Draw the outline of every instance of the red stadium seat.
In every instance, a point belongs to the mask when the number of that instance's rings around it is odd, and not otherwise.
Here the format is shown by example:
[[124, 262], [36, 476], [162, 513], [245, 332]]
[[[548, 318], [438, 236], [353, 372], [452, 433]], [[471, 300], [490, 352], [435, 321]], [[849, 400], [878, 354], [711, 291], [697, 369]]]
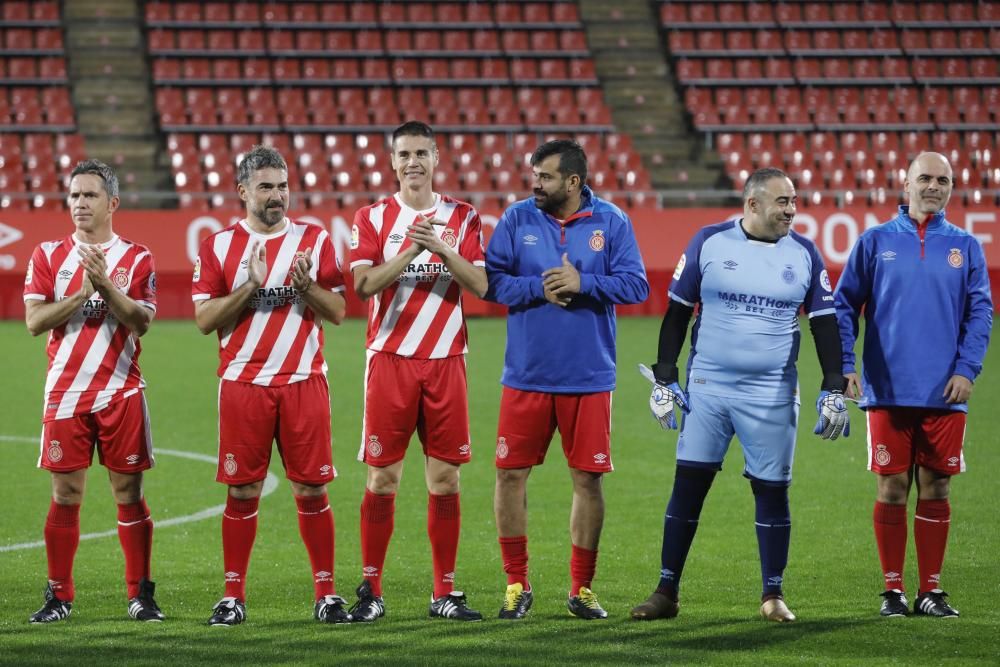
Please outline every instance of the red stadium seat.
[[580, 18], [578, 6], [576, 2], [555, 2], [552, 7], [552, 20], [557, 23], [565, 23], [580, 24]]
[[825, 23], [833, 21], [830, 11], [830, 7], [828, 3], [806, 2], [803, 8], [802, 14], [805, 21], [811, 23]]
[[260, 20], [260, 14], [259, 5], [255, 2], [237, 2], [232, 7], [233, 20], [237, 23], [258, 23]]
[[288, 22], [290, 17], [288, 5], [280, 2], [268, 2], [261, 8], [262, 21], [266, 24], [280, 22]]
[[294, 35], [296, 48], [299, 51], [322, 51], [324, 48], [324, 39], [323, 32], [316, 30], [297, 30]]
[[707, 2], [691, 3], [688, 7], [688, 15], [690, 22], [697, 23], [714, 23], [718, 20], [716, 14], [714, 4]]
[[496, 30], [485, 30], [481, 29], [473, 32], [472, 41], [474, 51], [491, 52], [500, 51], [500, 39]]
[[173, 17], [175, 21], [182, 22], [196, 23], [202, 21], [202, 4], [195, 2], [176, 2], [173, 8]]
[[463, 52], [472, 50], [471, 36], [468, 31], [452, 30], [444, 32], [443, 43], [443, 48], [453, 54], [457, 54]]
[[495, 19], [499, 24], [512, 23], [518, 23], [522, 22], [522, 16], [520, 3], [508, 2], [497, 2], [494, 7], [494, 13]]

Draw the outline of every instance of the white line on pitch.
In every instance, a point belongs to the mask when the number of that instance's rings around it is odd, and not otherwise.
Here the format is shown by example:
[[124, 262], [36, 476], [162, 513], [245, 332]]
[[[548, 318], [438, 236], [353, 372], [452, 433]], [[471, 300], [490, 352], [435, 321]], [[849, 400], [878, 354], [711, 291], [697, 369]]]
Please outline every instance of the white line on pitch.
[[[221, 515], [226, 507], [222, 504], [210, 507], [188, 515], [154, 521], [155, 526], [159, 528], [198, 521]], [[180, 450], [162, 449], [156, 449], [153, 455], [164, 455], [217, 464], [217, 458], [208, 455]], [[31, 542], [7, 545], [0, 545], [0, 553], [45, 546], [44, 541]], [[265, 497], [274, 491], [278, 485], [278, 478], [272, 473], [268, 471], [264, 484], [261, 497]], [[16, 442], [38, 444], [38, 438], [31, 438], [22, 436], [0, 435], [0, 442]], [[80, 540], [87, 540], [118, 535], [117, 529], [94, 533], [82, 534]]]

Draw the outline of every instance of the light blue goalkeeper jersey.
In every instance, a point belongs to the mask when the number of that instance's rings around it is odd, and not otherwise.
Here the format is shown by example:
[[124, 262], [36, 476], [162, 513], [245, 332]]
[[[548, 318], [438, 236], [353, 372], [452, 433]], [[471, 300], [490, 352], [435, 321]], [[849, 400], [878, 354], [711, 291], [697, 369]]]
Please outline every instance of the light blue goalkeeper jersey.
[[775, 403], [798, 402], [796, 362], [800, 347], [799, 311], [802, 306], [810, 317], [835, 313], [831, 285], [820, 254], [811, 241], [793, 231], [773, 244], [749, 239], [738, 221], [730, 221], [704, 227], [690, 242], [675, 271], [669, 290], [669, 297], [690, 306], [700, 304], [699, 314], [692, 331], [687, 388], [689, 392]]

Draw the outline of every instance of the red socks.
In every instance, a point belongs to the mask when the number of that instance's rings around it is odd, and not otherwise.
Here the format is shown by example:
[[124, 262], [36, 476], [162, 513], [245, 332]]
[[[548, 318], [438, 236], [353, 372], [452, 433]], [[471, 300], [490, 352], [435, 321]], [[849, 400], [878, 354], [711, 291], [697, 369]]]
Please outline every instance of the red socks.
[[308, 552], [314, 577], [316, 600], [335, 594], [334, 569], [335, 532], [333, 512], [329, 504], [327, 493], [320, 496], [294, 496], [298, 511], [298, 517], [300, 534]]
[[500, 537], [499, 541], [503, 562], [503, 568], [507, 576], [507, 585], [520, 583], [525, 590], [530, 590], [527, 576], [528, 572], [527, 536], [517, 536], [515, 537]]
[[434, 599], [450, 594], [454, 589], [455, 570], [460, 530], [460, 509], [459, 494], [439, 495], [428, 493], [428, 509], [427, 530], [431, 545], [434, 576]]
[[150, 579], [153, 524], [145, 498], [135, 503], [118, 505], [118, 533], [125, 561], [125, 577], [127, 585], [127, 595], [130, 600], [138, 595], [140, 579]]
[[919, 592], [926, 592], [940, 588], [940, 576], [946, 548], [950, 522], [950, 505], [947, 499], [939, 500], [918, 500], [914, 521], [914, 536], [917, 556], [919, 576]]
[[246, 602], [246, 577], [251, 553], [256, 535], [259, 498], [240, 500], [227, 495], [226, 509], [223, 514], [222, 530], [223, 553], [225, 573], [225, 596], [237, 598]]
[[598, 551], [586, 549], [572, 544], [572, 552], [570, 564], [571, 582], [571, 586], [570, 597], [578, 596], [580, 587], [591, 588], [593, 578], [595, 573]]
[[80, 533], [79, 520], [80, 505], [59, 505], [53, 500], [51, 502], [44, 529], [44, 534], [48, 566], [48, 578], [56, 597], [67, 602], [73, 602], [75, 595], [75, 591], [72, 573], [74, 558], [79, 542]]
[[360, 533], [362, 557], [363, 577], [369, 582], [373, 595], [382, 596], [381, 578], [389, 542], [394, 528], [394, 508], [395, 494], [377, 495], [366, 489], [360, 510]]
[[890, 590], [894, 589], [903, 590], [903, 570], [905, 558], [907, 535], [907, 525], [906, 521], [907, 511], [906, 505], [889, 504], [876, 501], [873, 514], [874, 531], [884, 578], [885, 589]]

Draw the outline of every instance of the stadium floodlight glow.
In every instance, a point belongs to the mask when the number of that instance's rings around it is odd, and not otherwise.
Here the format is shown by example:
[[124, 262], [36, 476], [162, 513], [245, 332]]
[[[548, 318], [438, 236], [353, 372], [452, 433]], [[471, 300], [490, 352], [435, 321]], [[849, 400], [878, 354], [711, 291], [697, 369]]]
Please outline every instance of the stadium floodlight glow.
[[225, 197], [221, 194], [216, 194], [212, 195], [211, 201], [213, 207], [217, 208], [222, 207], [225, 201]]
[[213, 188], [217, 187], [221, 181], [220, 175], [216, 171], [212, 171], [207, 173], [206, 180], [209, 186]]
[[205, 168], [211, 169], [215, 167], [215, 156], [211, 153], [206, 153], [203, 160]]
[[304, 181], [307, 187], [311, 187], [315, 186], [318, 180], [315, 173], [309, 170], [304, 177]]
[[808, 185], [812, 182], [813, 172], [809, 169], [804, 169], [801, 174], [801, 181], [803, 185]]
[[309, 166], [312, 161], [312, 155], [309, 153], [301, 153], [299, 156], [299, 165], [304, 168]]
[[69, 155], [64, 153], [64, 154], [60, 155], [59, 160], [59, 164], [62, 169], [68, 169], [72, 163], [72, 159]]
[[335, 168], [339, 169], [344, 163], [344, 158], [342, 153], [338, 152], [333, 152], [330, 156], [329, 161], [331, 165]]
[[171, 164], [174, 169], [179, 168], [183, 163], [183, 157], [182, 153], [178, 152], [174, 152], [171, 156]]
[[845, 203], [849, 205], [853, 203], [854, 195], [853, 191], [847, 190], [844, 195], [844, 199]]
[[188, 178], [184, 172], [178, 172], [175, 176], [175, 183], [177, 187], [182, 187], [186, 186]]
[[44, 204], [45, 200], [44, 196], [40, 195], [35, 195], [33, 198], [33, 208], [41, 208]]
[[362, 162], [366, 168], [373, 168], [376, 162], [376, 158], [375, 154], [370, 152], [365, 152], [362, 157]]
[[972, 196], [973, 201], [977, 204], [981, 203], [982, 199], [982, 192], [978, 189], [974, 189]]
[[297, 150], [301, 150], [305, 144], [305, 140], [303, 135], [298, 133], [293, 136], [293, 145]]
[[[803, 152], [796, 150], [793, 154], [793, 164], [796, 166], [800, 166], [803, 161]], [[735, 152], [733, 155], [736, 156]]]
[[811, 200], [814, 205], [819, 205], [822, 200], [822, 194], [818, 191], [814, 191], [811, 196]]
[[350, 175], [346, 172], [342, 171], [338, 173], [336, 180], [339, 187], [347, 187], [350, 183]]
[[375, 187], [379, 187], [382, 182], [382, 175], [380, 172], [376, 171], [371, 174], [371, 185]]
[[359, 134], [356, 138], [356, 143], [357, 147], [363, 149], [368, 147], [368, 137], [363, 134]]

